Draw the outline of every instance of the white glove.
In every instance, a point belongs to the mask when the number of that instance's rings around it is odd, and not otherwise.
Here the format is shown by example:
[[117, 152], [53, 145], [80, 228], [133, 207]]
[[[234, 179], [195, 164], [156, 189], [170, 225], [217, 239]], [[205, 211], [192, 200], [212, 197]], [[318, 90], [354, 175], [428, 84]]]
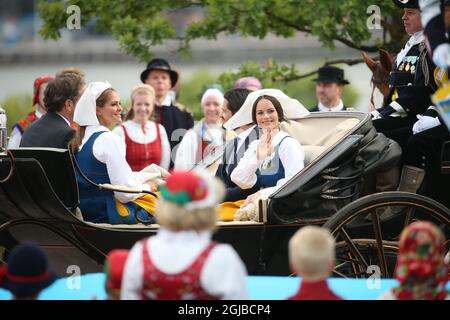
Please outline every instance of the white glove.
[[446, 43], [444, 43], [437, 46], [433, 53], [433, 61], [438, 68], [446, 69], [450, 67], [450, 44]]
[[370, 112], [371, 116], [372, 116], [372, 120], [380, 119], [381, 117], [380, 113], [376, 110], [374, 110]]
[[416, 134], [429, 129], [437, 126], [441, 124], [438, 117], [433, 117], [427, 116], [417, 115], [418, 121], [417, 120], [413, 126], [413, 134]]

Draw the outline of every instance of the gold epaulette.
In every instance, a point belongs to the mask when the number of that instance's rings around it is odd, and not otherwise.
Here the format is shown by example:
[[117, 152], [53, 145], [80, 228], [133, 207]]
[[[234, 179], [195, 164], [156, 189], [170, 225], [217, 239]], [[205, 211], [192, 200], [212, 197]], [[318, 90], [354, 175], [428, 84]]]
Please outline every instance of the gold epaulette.
[[182, 104], [178, 102], [177, 102], [172, 106], [174, 106], [181, 110], [182, 111], [183, 111], [187, 112], [192, 113], [189, 109], [189, 108]]

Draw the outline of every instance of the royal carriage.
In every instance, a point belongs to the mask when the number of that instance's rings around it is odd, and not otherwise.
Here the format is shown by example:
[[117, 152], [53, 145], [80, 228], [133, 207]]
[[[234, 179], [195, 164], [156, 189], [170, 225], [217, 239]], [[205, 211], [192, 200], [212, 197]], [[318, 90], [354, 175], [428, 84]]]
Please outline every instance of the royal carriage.
[[[288, 275], [288, 240], [294, 232], [304, 225], [315, 224], [329, 228], [337, 240], [337, 263], [334, 271], [336, 276], [355, 277], [365, 277], [378, 270], [383, 277], [391, 277], [396, 253], [398, 236], [404, 225], [417, 218], [433, 220], [444, 229], [448, 238], [450, 226], [450, 211], [444, 206], [430, 199], [421, 196], [398, 192], [371, 194], [371, 178], [376, 172], [397, 164], [401, 151], [397, 144], [374, 130], [370, 117], [367, 113], [348, 111], [344, 112], [313, 113], [285, 124], [283, 128], [300, 141], [306, 151], [305, 168], [267, 199], [258, 201], [256, 221], [219, 222], [215, 238], [219, 241], [231, 244], [243, 259], [250, 274], [277, 275]], [[100, 271], [106, 254], [114, 248], [129, 248], [138, 240], [156, 233], [159, 225], [119, 225], [97, 224], [84, 221], [78, 209], [79, 199], [76, 178], [76, 164], [72, 155], [68, 150], [43, 148], [24, 148], [5, 151], [0, 154], [0, 245], [8, 252], [18, 241], [31, 240], [40, 244], [49, 254], [51, 264], [62, 274], [73, 272], [76, 265], [82, 273]], [[198, 165], [214, 172], [221, 158], [221, 150], [217, 150]], [[386, 209], [399, 206], [394, 215], [386, 215]], [[102, 184], [99, 188], [115, 188]]]

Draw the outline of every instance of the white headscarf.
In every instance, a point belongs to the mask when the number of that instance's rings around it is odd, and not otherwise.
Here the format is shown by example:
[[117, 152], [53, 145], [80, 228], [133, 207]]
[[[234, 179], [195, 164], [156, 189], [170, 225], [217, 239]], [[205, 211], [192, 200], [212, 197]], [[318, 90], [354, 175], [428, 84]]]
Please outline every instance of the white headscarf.
[[217, 98], [222, 106], [224, 99], [223, 93], [219, 90], [216, 88], [209, 88], [211, 89], [207, 89], [203, 94], [201, 100], [201, 106], [203, 107], [204, 104], [206, 100], [209, 96], [213, 96]]
[[89, 83], [86, 89], [77, 104], [75, 109], [74, 116], [74, 121], [80, 126], [99, 125], [98, 119], [96, 115], [96, 101], [99, 96], [107, 89], [111, 88], [111, 83], [98, 81]]
[[240, 109], [224, 124], [224, 127], [229, 130], [233, 130], [248, 124], [253, 123], [252, 116], [252, 111], [253, 105], [257, 98], [263, 95], [267, 95], [275, 97], [280, 103], [283, 110], [284, 115], [286, 119], [296, 119], [301, 118], [306, 116], [310, 113], [298, 100], [291, 98], [284, 93], [280, 90], [276, 89], [263, 89], [252, 92], [248, 95], [244, 103]]

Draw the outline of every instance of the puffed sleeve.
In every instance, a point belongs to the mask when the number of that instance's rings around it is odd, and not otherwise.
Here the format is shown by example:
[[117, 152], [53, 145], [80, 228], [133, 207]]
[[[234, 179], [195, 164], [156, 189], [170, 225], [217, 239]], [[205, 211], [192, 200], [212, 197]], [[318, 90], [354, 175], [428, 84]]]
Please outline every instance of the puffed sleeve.
[[220, 244], [215, 247], [206, 261], [200, 279], [202, 286], [209, 294], [221, 297], [222, 300], [240, 300], [249, 299], [246, 283], [247, 271], [244, 264], [234, 249], [229, 244]]
[[251, 143], [236, 167], [232, 172], [230, 177], [233, 182], [242, 189], [248, 189], [252, 187], [256, 184], [257, 180], [256, 172], [260, 165], [261, 165], [262, 161], [257, 160], [256, 154], [256, 150], [259, 140], [256, 140]]
[[[105, 132], [96, 139], [93, 146], [93, 153], [96, 159], [106, 164], [108, 174], [111, 184], [116, 185], [122, 185], [127, 187], [150, 191], [148, 185], [138, 183], [135, 179], [132, 173], [132, 170], [127, 162], [125, 158], [126, 147], [124, 141], [121, 140], [119, 136], [111, 132]], [[123, 203], [129, 202], [141, 196], [141, 194], [124, 193], [114, 192], [115, 198]]]
[[115, 127], [112, 131], [116, 134], [124, 141], [125, 141], [125, 136], [124, 131], [122, 127], [122, 126], [119, 125]]
[[142, 242], [137, 242], [133, 247], [130, 252], [127, 259], [124, 269], [122, 280], [121, 291], [121, 300], [140, 300], [141, 298], [140, 292], [141, 292], [143, 284], [142, 251]]
[[171, 149], [166, 130], [165, 129], [162, 125], [158, 124], [157, 125], [159, 126], [160, 138], [161, 139], [162, 155], [161, 159], [160, 166], [167, 170], [169, 169], [171, 153]]
[[22, 134], [17, 127], [14, 127], [11, 133], [8, 143], [8, 149], [19, 148], [22, 136]]
[[193, 168], [196, 163], [196, 155], [198, 147], [198, 138], [196, 133], [193, 129], [189, 129], [186, 133], [182, 140], [176, 148], [176, 154], [174, 166], [174, 169], [181, 170], [189, 170]]

